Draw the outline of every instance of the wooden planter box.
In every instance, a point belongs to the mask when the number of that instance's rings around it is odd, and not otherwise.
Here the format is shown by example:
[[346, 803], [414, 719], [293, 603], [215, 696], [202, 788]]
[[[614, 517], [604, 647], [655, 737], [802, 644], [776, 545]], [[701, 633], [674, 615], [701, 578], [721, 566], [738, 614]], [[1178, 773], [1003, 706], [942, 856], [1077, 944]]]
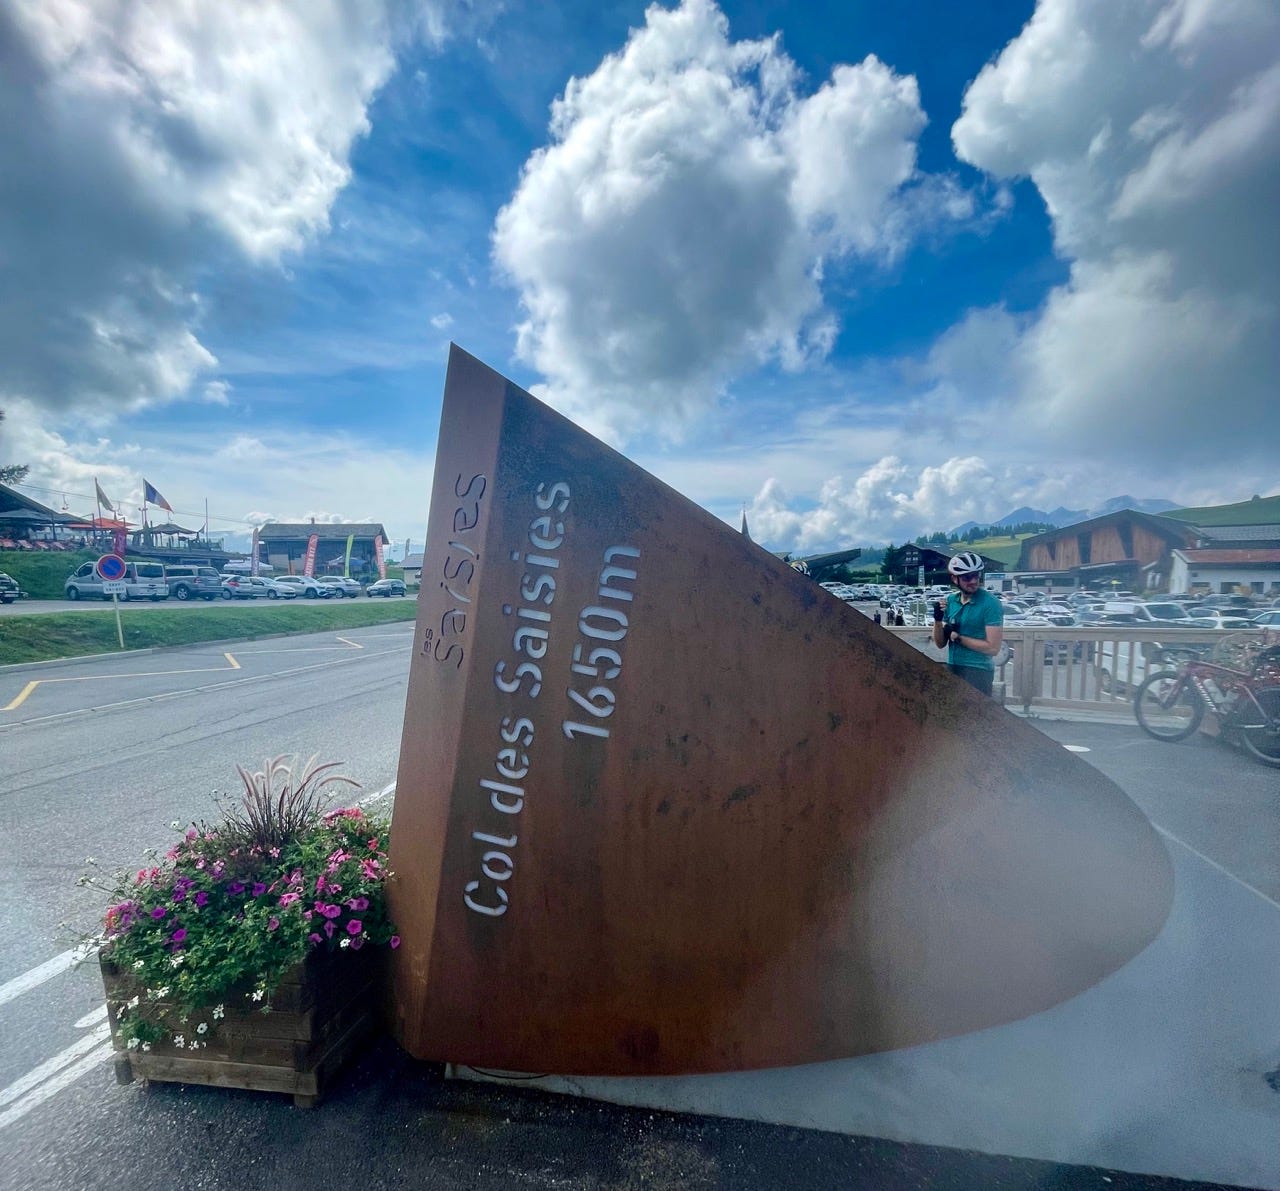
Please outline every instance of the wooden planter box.
[[[296, 1106], [311, 1107], [318, 1102], [339, 1066], [378, 1028], [383, 964], [382, 949], [369, 948], [358, 951], [313, 952], [304, 963], [291, 970], [274, 993], [259, 1005], [245, 999], [243, 988], [227, 998], [224, 1017], [215, 1021], [208, 1010], [184, 1026], [163, 1001], [153, 1004], [154, 1019], [172, 1031], [205, 1043], [197, 1050], [176, 1047], [171, 1041], [153, 1043], [150, 1050], [127, 1049], [119, 1037], [117, 1007], [142, 991], [130, 975], [99, 954], [116, 1057], [115, 1072], [120, 1083], [153, 1080], [292, 1094]], [[208, 1021], [208, 1032], [202, 1036], [194, 1032], [199, 1020]], [[262, 1013], [262, 1004], [270, 1004], [270, 1012]]]

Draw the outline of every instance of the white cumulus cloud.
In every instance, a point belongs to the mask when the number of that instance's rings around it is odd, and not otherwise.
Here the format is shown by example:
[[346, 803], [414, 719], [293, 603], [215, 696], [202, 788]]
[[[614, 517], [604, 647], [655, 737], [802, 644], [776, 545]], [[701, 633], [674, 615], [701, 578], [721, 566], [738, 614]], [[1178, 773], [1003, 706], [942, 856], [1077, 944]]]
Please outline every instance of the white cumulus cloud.
[[916, 174], [916, 140], [925, 122], [916, 83], [873, 58], [840, 67], [813, 94], [803, 94], [799, 72], [775, 39], [732, 41], [726, 19], [711, 0], [686, 0], [675, 9], [648, 8], [644, 26], [585, 78], [573, 78], [553, 106], [549, 144], [527, 160], [518, 189], [494, 224], [494, 258], [519, 290], [526, 317], [519, 329], [518, 352], [547, 378], [541, 395], [596, 432], [620, 439], [643, 427], [673, 435], [718, 395], [736, 372], [772, 359], [793, 370], [828, 353], [839, 330], [821, 295], [822, 265], [834, 255], [892, 256], [906, 233], [897, 211]]
[[[0, 197], [6, 213], [0, 232], [5, 317], [0, 320], [0, 399], [26, 398], [42, 408], [120, 410], [181, 397], [217, 363], [200, 339], [199, 273], [227, 254], [269, 266], [327, 228], [331, 204], [349, 178], [351, 145], [367, 130], [367, 104], [392, 71], [396, 36], [438, 36], [435, 8], [313, 0], [304, 5], [191, 0], [13, 0], [0, 15], [0, 105], [15, 117], [0, 122]], [[204, 400], [225, 401], [226, 390], [209, 387]]]
[[1280, 6], [1269, 0], [1135, 0], [1119, 5], [1081, 0], [1041, 0], [1029, 25], [970, 86], [952, 136], [959, 157], [1001, 178], [1030, 177], [1050, 214], [1056, 249], [1070, 264], [1070, 280], [1055, 290], [1001, 361], [1014, 400], [1000, 412], [1005, 432], [1014, 437], [1140, 461], [1228, 466], [1274, 454], [1274, 436], [1255, 432], [1274, 420], [1280, 337], [1280, 167]]

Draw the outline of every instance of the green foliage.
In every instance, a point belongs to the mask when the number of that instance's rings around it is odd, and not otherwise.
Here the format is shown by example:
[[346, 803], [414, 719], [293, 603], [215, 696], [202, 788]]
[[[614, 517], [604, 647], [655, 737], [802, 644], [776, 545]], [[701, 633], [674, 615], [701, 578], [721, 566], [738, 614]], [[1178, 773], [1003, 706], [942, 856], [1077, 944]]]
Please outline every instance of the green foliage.
[[238, 764], [236, 769], [246, 790], [241, 806], [225, 812], [224, 834], [230, 839], [237, 839], [244, 848], [261, 852], [280, 847], [312, 830], [323, 814], [326, 800], [325, 787], [339, 782], [357, 785], [351, 778], [327, 772], [337, 767], [336, 761], [317, 766], [314, 755], [295, 779], [294, 768], [283, 755], [267, 761], [262, 772], [251, 773]]
[[79, 550], [72, 552], [14, 551], [0, 551], [0, 570], [14, 578], [22, 589], [33, 599], [64, 599], [64, 580], [82, 563], [99, 557], [101, 552], [90, 550]]
[[[113, 1002], [118, 1034], [128, 1046], [145, 1048], [169, 1034], [179, 1048], [198, 1050], [216, 1030], [228, 1004], [270, 1007], [270, 996], [285, 974], [313, 951], [399, 944], [385, 905], [388, 824], [353, 807], [305, 816], [305, 826], [280, 815], [259, 797], [284, 778], [289, 790], [306, 801], [336, 779], [331, 766], [308, 762], [296, 783], [280, 757], [256, 775], [240, 770], [247, 791], [242, 807], [215, 825], [193, 824], [158, 864], [102, 881], [91, 875], [80, 880], [108, 894], [103, 933], [93, 941], [139, 991], [134, 997]], [[235, 817], [252, 804], [267, 817], [268, 837], [279, 841], [263, 848]]]

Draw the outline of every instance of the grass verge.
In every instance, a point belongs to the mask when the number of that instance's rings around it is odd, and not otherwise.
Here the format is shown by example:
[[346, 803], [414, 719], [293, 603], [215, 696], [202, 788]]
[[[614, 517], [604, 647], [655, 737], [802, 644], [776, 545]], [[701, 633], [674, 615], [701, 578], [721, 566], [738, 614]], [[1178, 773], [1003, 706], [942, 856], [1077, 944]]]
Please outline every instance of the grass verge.
[[[126, 650], [185, 645], [217, 640], [250, 640], [260, 636], [314, 632], [412, 620], [416, 614], [416, 602], [409, 600], [367, 600], [286, 606], [241, 604], [232, 607], [131, 610], [124, 604], [120, 612]], [[113, 610], [108, 606], [98, 610], [3, 617], [0, 621], [0, 665], [115, 652], [120, 652]]]

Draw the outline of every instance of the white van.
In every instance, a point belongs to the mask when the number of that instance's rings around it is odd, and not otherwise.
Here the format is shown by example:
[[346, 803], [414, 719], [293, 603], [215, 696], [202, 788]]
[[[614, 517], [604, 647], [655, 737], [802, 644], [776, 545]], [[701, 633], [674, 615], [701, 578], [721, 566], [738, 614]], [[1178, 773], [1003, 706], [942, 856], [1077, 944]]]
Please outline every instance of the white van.
[[[149, 599], [156, 601], [167, 599], [169, 592], [163, 564], [157, 562], [126, 560], [124, 577], [125, 589], [121, 599]], [[103, 590], [103, 581], [97, 574], [95, 561], [84, 563], [64, 581], [64, 594], [67, 599], [74, 601], [84, 597], [111, 599]]]

